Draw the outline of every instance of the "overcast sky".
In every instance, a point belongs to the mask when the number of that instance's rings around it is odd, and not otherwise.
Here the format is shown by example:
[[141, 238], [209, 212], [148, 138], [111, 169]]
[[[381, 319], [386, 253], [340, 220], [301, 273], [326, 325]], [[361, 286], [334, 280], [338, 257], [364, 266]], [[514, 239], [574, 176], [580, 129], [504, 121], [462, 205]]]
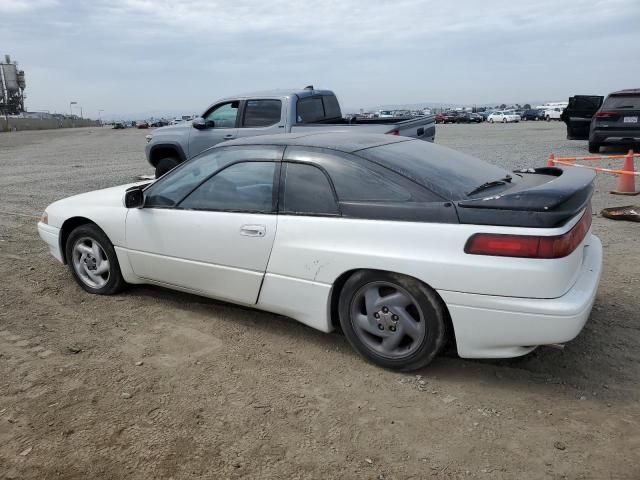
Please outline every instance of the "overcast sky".
[[82, 104], [85, 114], [96, 117], [98, 108], [112, 114], [154, 111], [201, 111], [217, 98], [241, 92], [282, 87], [302, 87], [308, 84], [335, 90], [345, 108], [420, 102], [491, 103], [565, 100], [570, 94], [605, 94], [614, 89], [640, 87], [640, 0], [526, 0], [433, 0], [325, 0], [310, 2], [287, 0], [0, 0], [0, 54], [9, 53], [26, 72], [28, 109], [66, 112], [72, 99]]

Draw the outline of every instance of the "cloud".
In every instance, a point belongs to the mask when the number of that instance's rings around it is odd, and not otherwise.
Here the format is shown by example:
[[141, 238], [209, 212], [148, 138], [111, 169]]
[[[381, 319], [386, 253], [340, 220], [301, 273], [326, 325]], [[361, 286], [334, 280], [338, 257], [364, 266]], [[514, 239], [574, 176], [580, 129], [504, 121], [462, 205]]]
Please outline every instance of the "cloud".
[[636, 26], [640, 17], [640, 3], [635, 0], [576, 0], [569, 2], [538, 0], [529, 2], [457, 0], [398, 0], [391, 2], [372, 0], [326, 0], [322, 2], [235, 0], [136, 0], [50, 1], [0, 0], [0, 12], [8, 12], [9, 20], [0, 32], [0, 42], [27, 72], [28, 105], [62, 110], [71, 96], [87, 103], [87, 110], [136, 111], [147, 109], [200, 110], [217, 98], [241, 91], [312, 84], [334, 89], [348, 107], [365, 107], [378, 104], [438, 101], [467, 103], [560, 100], [574, 93], [601, 93], [629, 85], [629, 79], [640, 76], [640, 68], [633, 51], [640, 38]]
[[0, 0], [0, 13], [10, 14], [13, 13], [22, 13], [58, 5], [58, 0]]

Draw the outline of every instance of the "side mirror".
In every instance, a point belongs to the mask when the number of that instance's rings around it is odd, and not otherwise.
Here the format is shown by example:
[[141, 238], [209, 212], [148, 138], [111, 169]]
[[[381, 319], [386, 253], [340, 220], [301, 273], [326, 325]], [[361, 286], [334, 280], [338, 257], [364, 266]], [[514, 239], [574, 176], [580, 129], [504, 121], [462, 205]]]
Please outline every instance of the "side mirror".
[[214, 121], [210, 120], [206, 120], [202, 117], [198, 117], [192, 121], [192, 126], [197, 129], [202, 130], [215, 127], [214, 126]]
[[126, 208], [142, 208], [144, 204], [143, 186], [135, 186], [126, 190], [124, 198], [124, 203]]

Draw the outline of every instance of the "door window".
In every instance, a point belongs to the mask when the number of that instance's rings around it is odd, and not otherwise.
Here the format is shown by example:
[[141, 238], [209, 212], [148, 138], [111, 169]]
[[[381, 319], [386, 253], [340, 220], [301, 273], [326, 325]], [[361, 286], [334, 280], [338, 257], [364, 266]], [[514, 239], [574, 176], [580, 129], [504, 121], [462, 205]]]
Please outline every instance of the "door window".
[[283, 204], [279, 213], [318, 215], [338, 215], [339, 212], [331, 185], [327, 177], [321, 169], [312, 165], [296, 163], [289, 163], [286, 165]]
[[245, 160], [265, 160], [281, 158], [282, 152], [280, 147], [248, 146], [238, 147], [216, 148], [193, 158], [159, 179], [145, 190], [145, 207], [165, 207], [170, 208], [175, 206], [201, 183], [217, 171], [234, 162]]
[[239, 105], [239, 100], [215, 106], [214, 108], [204, 115], [205, 121], [214, 121], [214, 128], [233, 128], [236, 126], [236, 122]]
[[263, 100], [248, 100], [245, 107], [242, 127], [264, 127], [273, 125], [279, 122], [281, 117], [281, 100], [265, 99]]
[[267, 213], [273, 212], [273, 189], [275, 166], [275, 162], [244, 162], [231, 165], [218, 173], [206, 181], [190, 194], [179, 204], [179, 208], [201, 210], [233, 211], [240, 212]]

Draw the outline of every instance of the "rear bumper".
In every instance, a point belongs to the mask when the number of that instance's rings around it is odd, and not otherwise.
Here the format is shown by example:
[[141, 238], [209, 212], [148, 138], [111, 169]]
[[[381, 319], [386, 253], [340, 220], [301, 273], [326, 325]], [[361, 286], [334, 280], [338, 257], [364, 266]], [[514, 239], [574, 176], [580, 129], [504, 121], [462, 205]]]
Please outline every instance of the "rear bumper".
[[61, 252], [59, 239], [60, 229], [51, 226], [43, 223], [39, 221], [37, 225], [39, 235], [44, 242], [46, 243], [52, 256], [62, 263], [64, 263], [62, 252]]
[[590, 141], [596, 143], [602, 143], [606, 142], [611, 143], [619, 143], [640, 142], [640, 128], [629, 129], [627, 130], [604, 129], [598, 128], [590, 132]]
[[581, 269], [574, 286], [564, 295], [554, 299], [540, 299], [505, 297], [471, 294], [447, 291], [439, 291], [449, 310], [455, 333], [457, 346], [459, 355], [464, 358], [503, 358], [523, 355], [533, 350], [536, 346], [567, 342], [573, 339], [579, 334], [589, 317], [598, 287], [602, 266], [602, 246], [598, 237], [592, 236], [586, 249]]

